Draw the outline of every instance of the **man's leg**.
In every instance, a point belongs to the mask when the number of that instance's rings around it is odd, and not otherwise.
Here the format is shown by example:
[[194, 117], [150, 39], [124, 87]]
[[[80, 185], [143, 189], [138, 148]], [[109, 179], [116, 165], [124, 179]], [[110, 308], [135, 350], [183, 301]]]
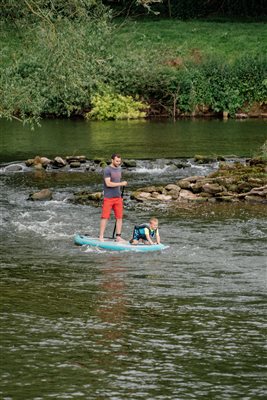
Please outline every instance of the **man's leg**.
[[112, 206], [110, 199], [104, 198], [103, 204], [102, 207], [102, 212], [100, 224], [100, 228], [99, 239], [102, 240], [104, 239], [104, 235], [108, 219], [110, 218], [110, 213]]
[[101, 219], [100, 224], [100, 228], [99, 239], [102, 240], [104, 239], [104, 234], [106, 227], [108, 219], [102, 218]]
[[114, 204], [114, 206], [113, 207], [116, 220], [116, 240], [119, 241], [124, 241], [121, 237], [122, 228], [123, 212], [123, 202], [122, 198], [118, 198]]
[[[121, 235], [122, 229], [122, 219], [116, 219], [116, 235]], [[121, 236], [118, 236], [116, 237], [117, 241], [124, 240], [120, 238], [122, 237]]]

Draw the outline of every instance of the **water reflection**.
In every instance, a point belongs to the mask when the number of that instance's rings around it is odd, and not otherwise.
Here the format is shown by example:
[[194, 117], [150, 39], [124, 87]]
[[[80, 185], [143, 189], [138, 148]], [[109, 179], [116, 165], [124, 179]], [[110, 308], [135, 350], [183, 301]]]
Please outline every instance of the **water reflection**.
[[33, 131], [17, 122], [9, 122], [0, 120], [1, 139], [0, 162], [21, 160], [40, 155], [52, 158], [58, 155], [64, 156], [77, 154], [83, 154], [90, 159], [97, 157], [109, 158], [114, 151], [119, 151], [126, 158], [142, 159], [151, 158], [166, 158], [191, 157], [196, 154], [223, 155], [234, 154], [238, 156], [251, 156], [266, 141], [266, 121], [262, 120], [233, 121], [229, 120], [225, 122], [217, 120], [200, 120], [164, 121], [124, 121], [92, 122], [61, 120], [48, 120], [42, 121], [42, 126]]
[[105, 327], [104, 331], [102, 333], [102, 341], [107, 343], [105, 344], [109, 346], [111, 341], [121, 338], [123, 334], [123, 325], [127, 317], [127, 298], [126, 294], [127, 286], [124, 278], [127, 268], [121, 265], [121, 258], [114, 256], [109, 258], [108, 265], [101, 270], [101, 280], [97, 302], [96, 314]]

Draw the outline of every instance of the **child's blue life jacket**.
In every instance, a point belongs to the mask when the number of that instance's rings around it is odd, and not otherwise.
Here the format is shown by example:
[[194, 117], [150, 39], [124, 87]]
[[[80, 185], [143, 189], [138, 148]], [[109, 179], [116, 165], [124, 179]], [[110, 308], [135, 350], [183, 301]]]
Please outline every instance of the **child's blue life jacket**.
[[150, 231], [149, 232], [149, 236], [153, 239], [156, 235], [158, 229], [154, 230], [150, 228], [149, 224], [142, 224], [140, 225], [135, 225], [133, 233], [133, 240], [137, 240], [142, 239], [146, 240], [146, 230]]

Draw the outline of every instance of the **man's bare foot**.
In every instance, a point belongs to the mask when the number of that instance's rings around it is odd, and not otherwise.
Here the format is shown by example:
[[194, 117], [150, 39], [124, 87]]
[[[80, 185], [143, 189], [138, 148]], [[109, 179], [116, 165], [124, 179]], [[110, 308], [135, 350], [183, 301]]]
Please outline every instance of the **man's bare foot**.
[[117, 236], [116, 239], [117, 242], [126, 242], [126, 240], [122, 239], [121, 236]]
[[104, 238], [103, 237], [99, 237], [99, 241], [103, 242], [104, 240]]

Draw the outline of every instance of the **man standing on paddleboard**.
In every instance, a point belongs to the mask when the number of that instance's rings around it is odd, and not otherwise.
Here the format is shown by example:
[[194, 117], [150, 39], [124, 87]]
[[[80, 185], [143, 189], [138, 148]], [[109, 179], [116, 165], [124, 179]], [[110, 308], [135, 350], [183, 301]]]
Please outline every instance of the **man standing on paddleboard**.
[[116, 241], [124, 241], [121, 237], [122, 224], [123, 214], [123, 200], [121, 194], [121, 187], [127, 186], [127, 181], [121, 181], [121, 156], [116, 153], [111, 155], [111, 164], [104, 169], [104, 196], [100, 226], [100, 230], [99, 239], [103, 242], [107, 222], [110, 217], [111, 210], [113, 209], [115, 215], [116, 223]]

